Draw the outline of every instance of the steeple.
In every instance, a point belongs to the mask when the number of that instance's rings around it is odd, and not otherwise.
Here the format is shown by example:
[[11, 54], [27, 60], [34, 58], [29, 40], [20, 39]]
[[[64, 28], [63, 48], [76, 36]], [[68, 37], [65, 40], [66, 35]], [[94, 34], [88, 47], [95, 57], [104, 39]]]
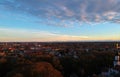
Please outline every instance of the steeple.
[[119, 49], [120, 47], [118, 43], [116, 43], [116, 48]]
[[118, 50], [118, 43], [116, 43], [116, 47]]
[[116, 66], [120, 66], [120, 53], [118, 49], [120, 48], [118, 43], [117, 42], [116, 47], [117, 51], [115, 55], [114, 64], [114, 68]]
[[117, 64], [118, 65], [120, 66], [120, 55], [116, 55], [115, 57], [114, 64], [114, 68]]

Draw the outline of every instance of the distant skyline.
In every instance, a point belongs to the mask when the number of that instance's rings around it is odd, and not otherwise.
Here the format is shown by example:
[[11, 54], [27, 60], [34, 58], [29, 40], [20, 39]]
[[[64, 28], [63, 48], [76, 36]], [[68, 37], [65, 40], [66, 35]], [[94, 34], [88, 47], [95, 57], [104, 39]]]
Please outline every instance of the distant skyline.
[[0, 0], [0, 42], [39, 42], [66, 41], [120, 41], [120, 0], [63, 0], [65, 1], [57, 0]]

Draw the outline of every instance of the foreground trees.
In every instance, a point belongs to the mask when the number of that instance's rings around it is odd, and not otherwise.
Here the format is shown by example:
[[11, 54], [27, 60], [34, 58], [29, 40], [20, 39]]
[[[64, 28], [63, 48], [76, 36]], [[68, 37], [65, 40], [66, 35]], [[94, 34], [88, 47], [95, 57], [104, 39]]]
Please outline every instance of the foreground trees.
[[48, 55], [40, 56], [36, 54], [32, 56], [28, 57], [16, 57], [18, 58], [10, 57], [0, 58], [0, 70], [2, 70], [0, 74], [0, 77], [70, 77], [71, 75], [74, 76], [82, 77], [86, 77], [90, 76], [91, 77], [99, 74], [106, 68], [112, 67], [113, 65], [114, 55], [116, 55], [112, 52], [101, 52], [95, 51], [93, 52], [84, 52], [80, 54], [78, 54], [79, 58], [77, 58], [77, 59], [70, 56], [58, 57], [51, 55], [53, 56]]
[[64, 77], [62, 75], [58, 70], [54, 69], [54, 68], [50, 63], [44, 62], [38, 62], [36, 63], [31, 65], [25, 66], [20, 67], [15, 69], [12, 71], [8, 73], [6, 77]]
[[95, 51], [97, 52], [88, 53], [84, 53], [80, 54], [78, 59], [75, 59], [71, 57], [64, 57], [60, 59], [61, 63], [62, 67], [63, 65], [64, 76], [66, 77], [70, 77], [71, 73], [75, 73], [77, 76], [82, 77], [86, 77], [90, 76], [91, 77], [95, 74], [99, 75], [104, 69], [108, 68], [113, 67], [114, 53], [112, 52], [99, 52]]

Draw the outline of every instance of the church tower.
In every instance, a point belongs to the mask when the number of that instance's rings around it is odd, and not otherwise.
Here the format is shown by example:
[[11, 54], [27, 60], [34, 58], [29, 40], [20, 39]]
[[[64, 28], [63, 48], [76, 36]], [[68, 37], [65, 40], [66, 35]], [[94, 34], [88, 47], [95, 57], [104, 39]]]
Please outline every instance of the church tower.
[[116, 45], [117, 51], [115, 55], [114, 64], [114, 68], [116, 66], [120, 66], [120, 56], [119, 47], [120, 49], [118, 42]]
[[116, 46], [117, 50], [119, 48], [119, 44], [117, 42]]

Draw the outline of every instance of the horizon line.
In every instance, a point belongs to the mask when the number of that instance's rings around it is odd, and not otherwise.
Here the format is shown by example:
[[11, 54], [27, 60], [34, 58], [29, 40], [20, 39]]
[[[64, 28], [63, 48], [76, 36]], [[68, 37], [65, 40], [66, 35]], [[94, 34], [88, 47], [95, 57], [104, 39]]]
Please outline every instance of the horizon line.
[[38, 42], [45, 43], [43, 42], [48, 43], [46, 42], [50, 43], [48, 42], [54, 42], [52, 43], [57, 42], [120, 42], [120, 40], [103, 40], [105, 41], [101, 40], [96, 40], [92, 41], [0, 41], [0, 43], [13, 43], [11, 42], [16, 43], [14, 42], [19, 43], [19, 42], [23, 43], [21, 42], [25, 43], [24, 42], [28, 43], [32, 42], [30, 43], [34, 42]]

